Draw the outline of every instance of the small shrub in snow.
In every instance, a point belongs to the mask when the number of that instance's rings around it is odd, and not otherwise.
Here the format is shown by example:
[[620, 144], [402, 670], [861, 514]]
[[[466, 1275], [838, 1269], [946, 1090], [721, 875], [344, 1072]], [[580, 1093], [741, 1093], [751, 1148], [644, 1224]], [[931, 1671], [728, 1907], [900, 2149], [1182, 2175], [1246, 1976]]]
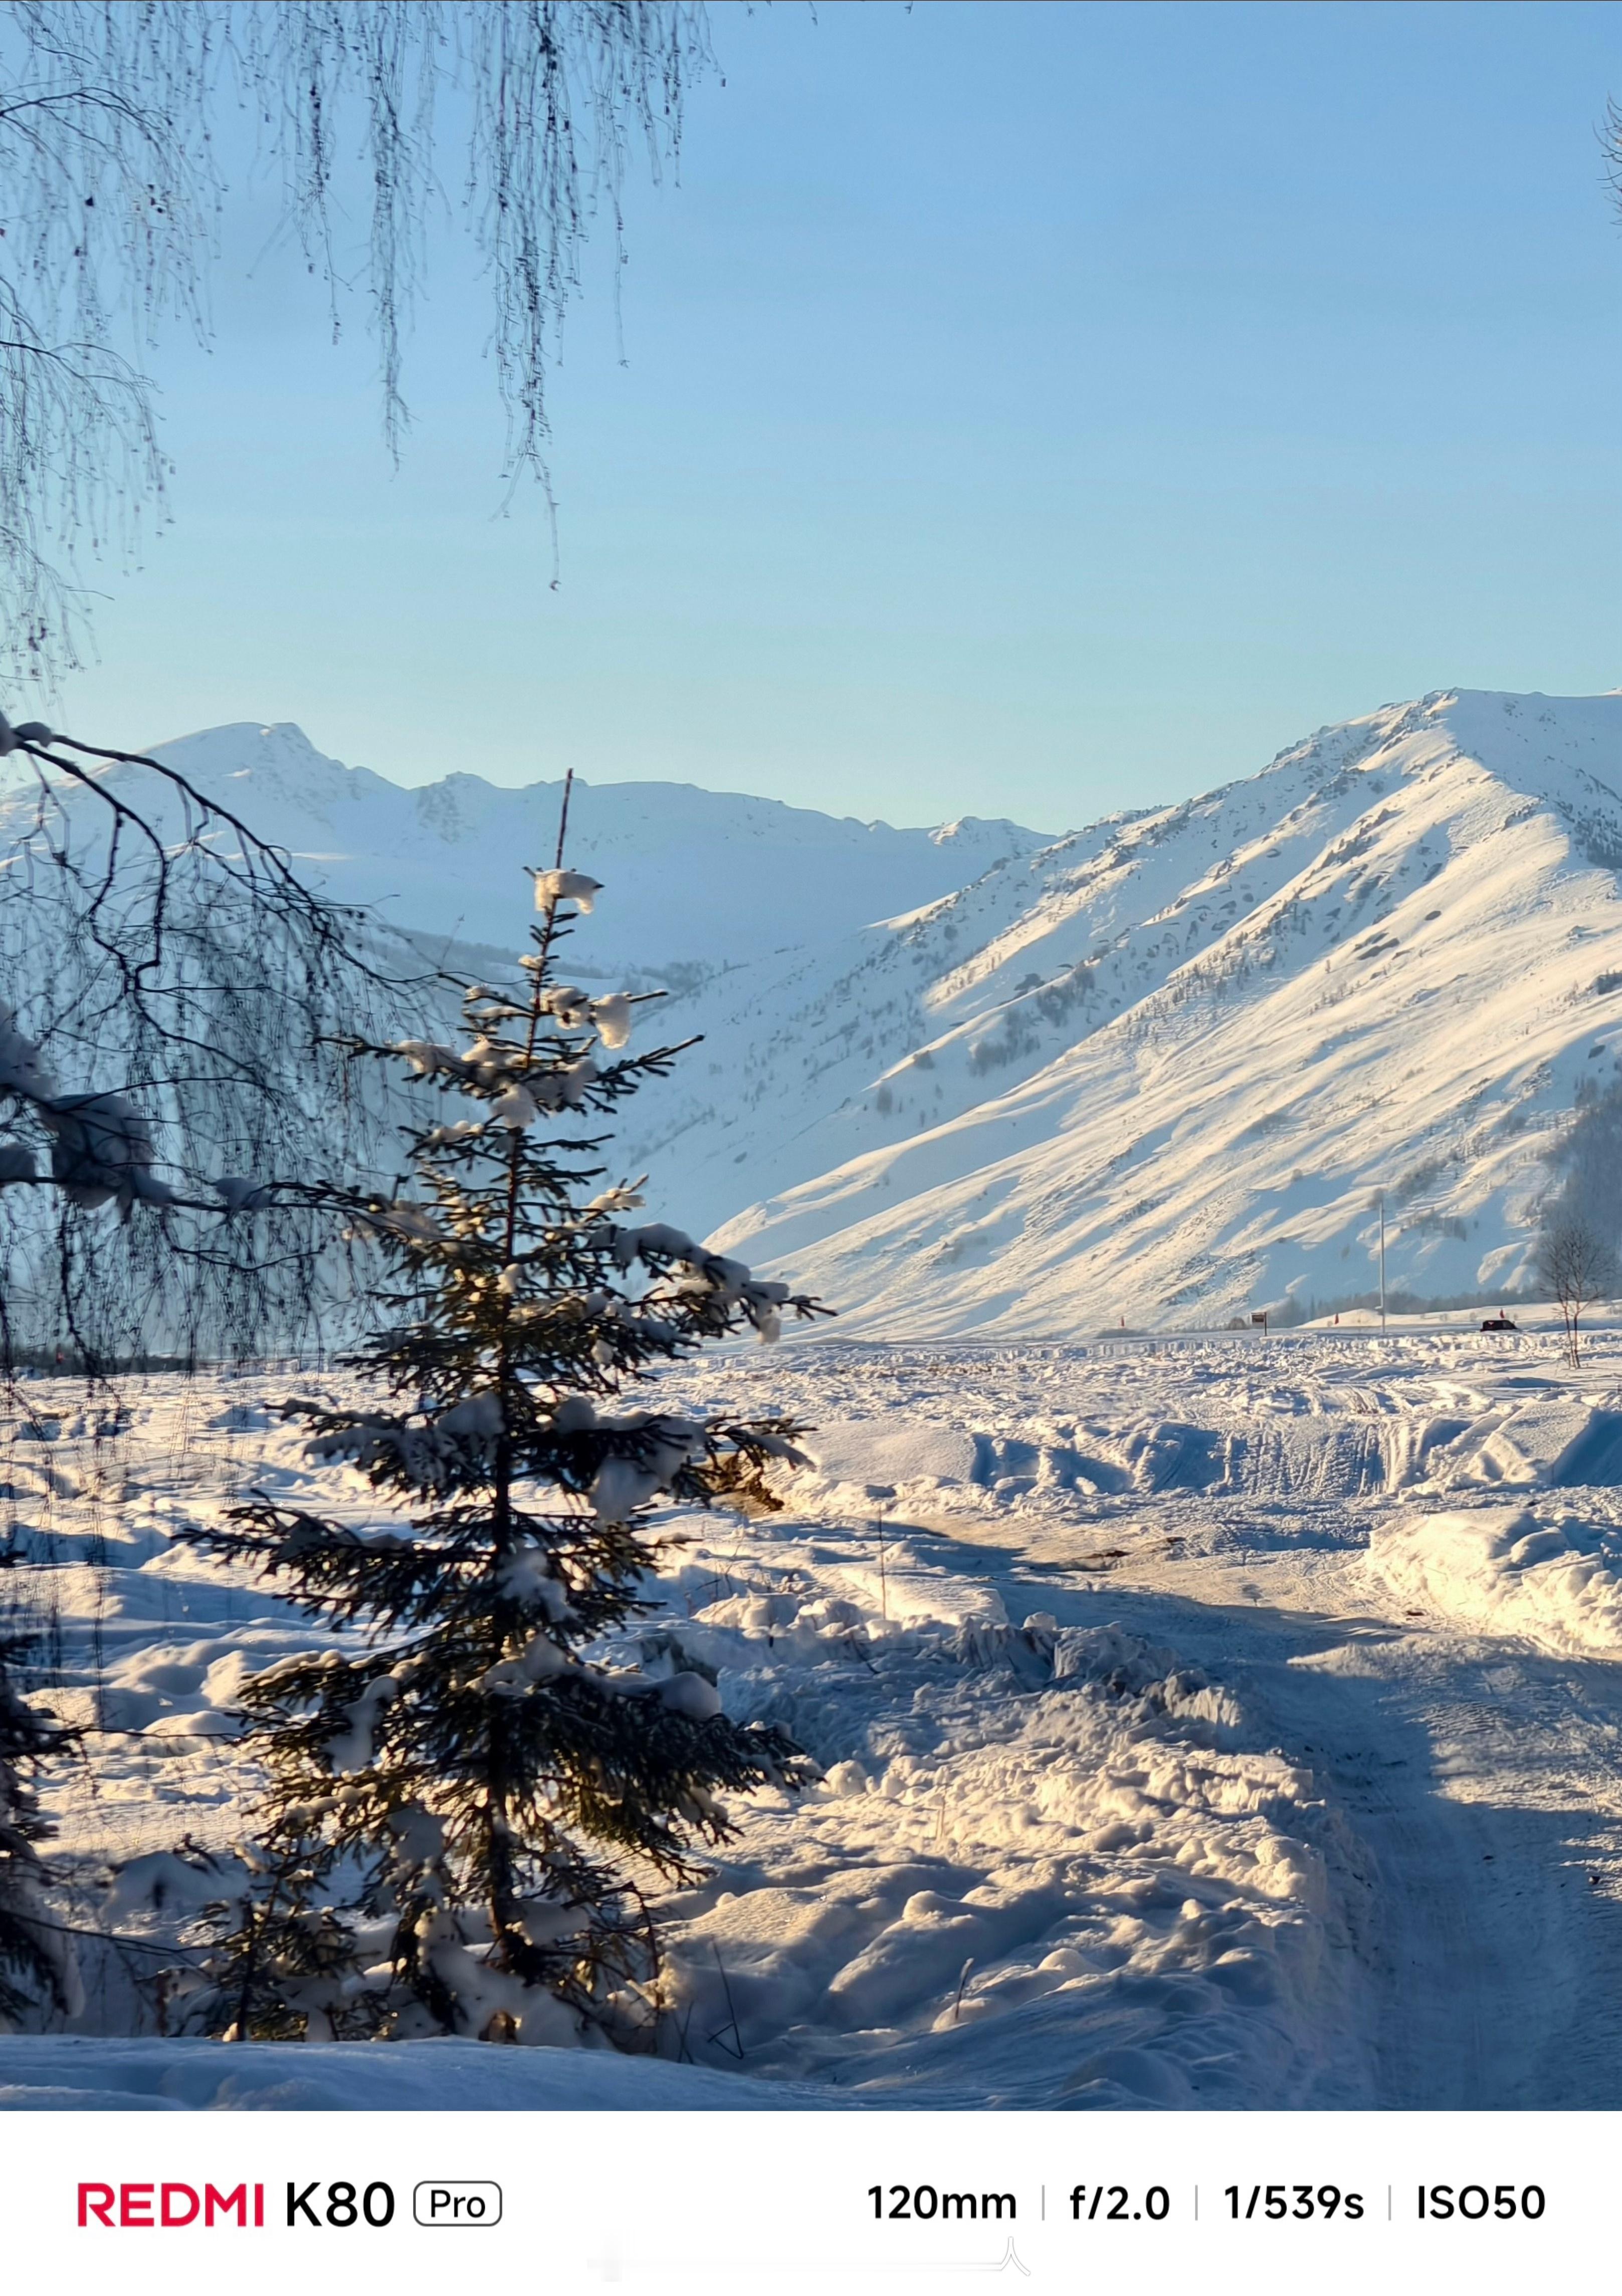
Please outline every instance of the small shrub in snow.
[[67, 1734], [28, 1706], [12, 1687], [8, 1662], [18, 1652], [13, 1643], [0, 1643], [0, 2026], [29, 2022], [43, 2009], [72, 2014], [83, 2005], [70, 1940], [50, 1915], [44, 1893], [46, 1874], [38, 1846], [51, 1830], [39, 1813], [33, 1780], [43, 1763], [65, 1742]]
[[601, 1139], [569, 1120], [607, 1112], [673, 1054], [602, 1059], [627, 1039], [635, 997], [593, 998], [553, 978], [562, 922], [601, 889], [561, 866], [537, 878], [539, 917], [523, 996], [467, 991], [468, 1045], [356, 1046], [356, 1053], [408, 1063], [423, 1092], [457, 1103], [407, 1133], [413, 1193], [328, 1191], [327, 1209], [378, 1246], [381, 1327], [352, 1362], [377, 1388], [375, 1406], [345, 1411], [298, 1401], [317, 1456], [348, 1459], [405, 1518], [395, 1529], [366, 1535], [265, 1499], [183, 1536], [216, 1557], [252, 1565], [309, 1613], [354, 1635], [343, 1646], [284, 1661], [244, 1684], [248, 1745], [269, 1770], [248, 1888], [213, 1915], [210, 1982], [197, 2012], [212, 2030], [247, 2038], [464, 2035], [537, 2043], [616, 2036], [644, 2016], [658, 1954], [637, 1882], [694, 1878], [702, 1849], [730, 1832], [720, 1793], [802, 1783], [809, 1767], [781, 1730], [729, 1720], [712, 1680], [690, 1669], [659, 1679], [603, 1661], [601, 1641], [647, 1607], [639, 1589], [658, 1553], [651, 1505], [763, 1494], [765, 1467], [793, 1452], [790, 1422], [698, 1419], [613, 1402], [650, 1369], [743, 1329], [774, 1338], [782, 1315], [817, 1309], [664, 1224], [634, 1224], [635, 1192], [599, 1186]]

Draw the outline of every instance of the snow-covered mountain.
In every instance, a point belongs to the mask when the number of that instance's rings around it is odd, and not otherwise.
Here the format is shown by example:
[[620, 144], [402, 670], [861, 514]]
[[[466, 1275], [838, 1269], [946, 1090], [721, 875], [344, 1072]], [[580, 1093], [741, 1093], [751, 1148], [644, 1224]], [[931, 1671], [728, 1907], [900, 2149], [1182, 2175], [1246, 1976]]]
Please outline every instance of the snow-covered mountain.
[[[1448, 692], [1318, 733], [1254, 776], [1182, 805], [1110, 820], [1000, 868], [922, 911], [825, 949], [712, 984], [681, 1016], [709, 1034], [683, 1076], [649, 1095], [633, 1159], [668, 1176], [670, 1204], [701, 1205], [724, 1247], [811, 1284], [860, 1332], [1046, 1334], [1219, 1322], [1263, 1304], [1343, 1301], [1374, 1286], [1380, 1190], [1386, 1194], [1389, 1285], [1425, 1299], [1466, 1296], [1526, 1280], [1536, 1206], [1554, 1184], [1548, 1158], [1578, 1105], [1617, 1088], [1622, 1028], [1622, 695], [1581, 700]], [[726, 1196], [749, 1187], [758, 1201], [726, 1218]]]
[[[627, 1171], [651, 1170], [656, 1211], [821, 1292], [856, 1332], [1072, 1336], [1102, 1327], [1211, 1324], [1261, 1306], [1331, 1304], [1372, 1292], [1383, 1191], [1390, 1291], [1436, 1300], [1495, 1292], [1528, 1281], [1535, 1222], [1579, 1105], [1597, 1111], [1600, 1173], [1622, 1167], [1622, 694], [1583, 700], [1446, 692], [1315, 734], [1255, 775], [1178, 806], [1118, 815], [1053, 843], [1001, 821], [904, 832], [669, 784], [578, 785], [569, 856], [608, 889], [569, 955], [581, 978], [659, 970], [682, 990], [656, 1022], [660, 1036], [705, 1039], [632, 1105], [619, 1147]], [[231, 726], [169, 744], [162, 753], [283, 845], [337, 898], [373, 902], [404, 928], [514, 949], [531, 912], [520, 864], [551, 859], [561, 785], [504, 791], [463, 775], [412, 791], [321, 757], [294, 727]]]
[[[1003, 821], [964, 820], [926, 831], [837, 818], [755, 797], [663, 783], [593, 784], [576, 780], [570, 811], [569, 862], [611, 883], [613, 891], [570, 964], [590, 970], [717, 968], [839, 935], [961, 888], [1000, 857], [1037, 850], [1044, 836]], [[551, 865], [558, 832], [561, 782], [501, 788], [465, 772], [411, 790], [320, 754], [296, 725], [217, 726], [160, 746], [153, 753], [293, 857], [306, 880], [337, 900], [368, 905], [405, 931], [516, 949], [534, 914], [525, 867]], [[0, 842], [6, 841], [5, 808], [0, 804]]]

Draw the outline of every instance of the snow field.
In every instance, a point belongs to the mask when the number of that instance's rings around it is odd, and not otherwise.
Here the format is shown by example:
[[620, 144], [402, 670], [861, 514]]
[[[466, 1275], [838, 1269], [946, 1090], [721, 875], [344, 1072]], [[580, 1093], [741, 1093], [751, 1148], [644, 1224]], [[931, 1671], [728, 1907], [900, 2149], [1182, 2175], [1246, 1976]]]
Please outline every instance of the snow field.
[[618, 2054], [551, 2048], [496, 2050], [477, 2042], [437, 2039], [389, 2045], [253, 2043], [226, 2046], [203, 2039], [110, 2039], [75, 2034], [0, 2036], [0, 2111], [255, 2112], [261, 2111], [671, 2111], [815, 2110], [829, 2102], [823, 2092]]
[[[737, 1834], [702, 1885], [655, 1900], [669, 1956], [654, 2062], [443, 2044], [231, 2050], [162, 2038], [131, 1972], [161, 1960], [209, 1885], [199, 1856], [227, 1857], [254, 1788], [229, 1711], [243, 1670], [324, 1638], [276, 1601], [169, 1540], [250, 1488], [379, 1529], [378, 1498], [350, 1466], [316, 1464], [268, 1405], [314, 1378], [132, 1382], [120, 1423], [97, 1423], [70, 1388], [27, 1382], [35, 1412], [0, 1462], [20, 1566], [0, 1579], [14, 1619], [40, 1631], [47, 1702], [94, 1731], [94, 1766], [65, 1766], [49, 1787], [67, 1882], [59, 1903], [81, 1938], [88, 2005], [70, 2033], [0, 2038], [0, 2087], [13, 2104], [102, 2101], [132, 2108], [440, 2103], [1134, 2107], [1618, 2101], [1593, 2004], [1608, 1938], [1611, 1815], [1622, 1821], [1622, 1738], [1615, 1717], [1622, 1502], [1613, 1413], [1622, 1342], [1603, 1332], [1574, 1374], [1550, 1341], [1393, 1332], [1117, 1349], [876, 1349], [831, 1341], [706, 1359], [660, 1382], [661, 1406], [788, 1412], [815, 1423], [775, 1515], [676, 1515], [648, 1615], [603, 1655], [652, 1677], [712, 1678], [729, 1713], [782, 1723], [823, 1768], [810, 1793], [738, 1800]], [[1514, 2011], [1514, 2050], [1450, 2040], [1455, 1984], [1479, 2039]]]
[[[844, 1513], [872, 1506], [868, 1486], [894, 1487], [886, 1505], [926, 1505], [947, 1493], [954, 1509], [1020, 1505], [1091, 1521], [1101, 1502], [1192, 1493], [1294, 1504], [1622, 1482], [1622, 1332], [1601, 1326], [1580, 1374], [1568, 1373], [1555, 1336], [1544, 1331], [1503, 1341], [1468, 1330], [1409, 1332], [1395, 1324], [1388, 1336], [1309, 1330], [1265, 1340], [1216, 1335], [1075, 1348], [905, 1348], [878, 1351], [870, 1374], [862, 1350], [823, 1341], [809, 1350], [817, 1373], [793, 1387], [794, 1407], [819, 1416], [805, 1444], [816, 1472], [796, 1484], [797, 1501]], [[907, 1413], [894, 1425], [840, 1419], [841, 1397], [872, 1396], [890, 1381], [907, 1383]], [[804, 1344], [789, 1348], [789, 1363], [805, 1358]]]
[[[1170, 2103], [1311, 2094], [1345, 1932], [1335, 1901], [1344, 1844], [1308, 1767], [1285, 1759], [1240, 1699], [1165, 1648], [1108, 1625], [1062, 1628], [1040, 1613], [1014, 1627], [980, 1574], [946, 1568], [907, 1537], [807, 1516], [797, 1502], [782, 1518], [685, 1520], [650, 1616], [609, 1655], [652, 1675], [714, 1676], [730, 1712], [783, 1722], [824, 1767], [813, 1794], [739, 1802], [740, 1836], [706, 1884], [661, 1904], [671, 1966], [658, 2048], [677, 2065], [895, 2102]], [[285, 1381], [208, 1388], [160, 1379], [137, 1389], [121, 1430], [41, 1413], [12, 1449], [17, 1545], [30, 1562], [13, 1577], [59, 1653], [50, 1702], [94, 1732], [95, 1767], [64, 1770], [51, 1786], [75, 1924], [166, 1947], [211, 1887], [197, 1855], [228, 1857], [254, 1783], [232, 1737], [231, 1704], [244, 1671], [323, 1638], [278, 1603], [169, 1544], [169, 1527], [217, 1511], [247, 1485], [334, 1512], [360, 1529], [376, 1520], [376, 1497], [353, 1468], [312, 1464], [299, 1436], [264, 1408]], [[847, 1434], [862, 1499], [881, 1467], [923, 1493], [975, 1457], [974, 1442], [884, 1419]], [[86, 2035], [151, 2030], [125, 1954], [86, 1941]]]

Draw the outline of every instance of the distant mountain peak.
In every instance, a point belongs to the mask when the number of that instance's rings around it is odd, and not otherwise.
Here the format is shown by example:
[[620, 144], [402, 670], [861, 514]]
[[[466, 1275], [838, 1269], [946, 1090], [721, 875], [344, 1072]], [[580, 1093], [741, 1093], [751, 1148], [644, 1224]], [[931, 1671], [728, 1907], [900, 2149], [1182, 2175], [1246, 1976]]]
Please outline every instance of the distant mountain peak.
[[[606, 883], [584, 960], [600, 967], [703, 972], [820, 941], [950, 892], [997, 860], [1040, 849], [1046, 836], [1011, 823], [965, 820], [943, 832], [862, 823], [767, 800], [669, 782], [598, 783], [577, 778], [570, 813], [569, 853]], [[550, 860], [558, 832], [561, 780], [505, 787], [461, 769], [411, 789], [324, 755], [297, 724], [242, 721], [184, 735], [154, 751], [291, 855], [308, 880], [338, 901], [374, 906], [405, 931], [520, 947], [534, 911], [524, 865]]]

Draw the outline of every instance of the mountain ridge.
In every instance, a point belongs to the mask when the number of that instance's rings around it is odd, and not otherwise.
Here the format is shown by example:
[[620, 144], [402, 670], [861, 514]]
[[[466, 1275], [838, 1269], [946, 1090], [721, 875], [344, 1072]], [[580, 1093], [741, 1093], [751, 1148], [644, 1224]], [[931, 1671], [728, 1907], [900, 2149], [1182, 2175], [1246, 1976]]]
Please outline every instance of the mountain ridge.
[[[594, 783], [576, 779], [569, 814], [570, 865], [617, 879], [617, 900], [605, 905], [581, 959], [589, 964], [661, 967], [733, 964], [937, 898], [1005, 855], [1040, 849], [1047, 835], [1009, 822], [971, 818], [913, 831], [826, 815], [770, 799], [659, 781]], [[324, 756], [294, 725], [262, 726], [246, 721], [165, 742], [151, 752], [240, 812], [258, 832], [285, 847], [316, 887], [334, 898], [373, 907], [403, 931], [520, 945], [533, 908], [521, 866], [551, 863], [562, 800], [562, 780], [506, 787], [463, 770], [412, 789]], [[814, 885], [792, 876], [807, 861], [829, 864]]]
[[[1106, 1325], [1210, 1324], [1266, 1306], [1294, 1315], [1372, 1290], [1380, 1193], [1387, 1198], [1389, 1283], [1418, 1298], [1496, 1296], [1528, 1283], [1541, 1212], [1564, 1182], [1559, 1158], [1575, 1120], [1618, 1122], [1584, 1168], [1622, 1160], [1622, 694], [1563, 698], [1446, 689], [1320, 729], [1249, 775], [1172, 806], [1127, 808], [1056, 839], [995, 821], [904, 832], [671, 783], [580, 784], [569, 857], [606, 886], [569, 952], [569, 969], [592, 980], [646, 968], [678, 992], [638, 1033], [703, 1039], [629, 1105], [614, 1151], [659, 1215], [822, 1292], [855, 1332], [1071, 1337]], [[489, 951], [516, 947], [532, 911], [519, 861], [550, 859], [561, 783], [507, 791], [462, 773], [414, 791], [320, 756], [296, 729], [233, 726], [161, 747], [343, 899], [389, 895], [387, 910], [417, 943], [458, 928]]]
[[[1086, 832], [1017, 865], [1029, 882], [1000, 931], [982, 914], [972, 950], [937, 967], [915, 1017], [936, 1029], [799, 1142], [810, 1172], [719, 1225], [715, 1240], [838, 1300], [855, 1328], [1076, 1333], [1122, 1318], [1147, 1328], [1368, 1292], [1380, 1189], [1399, 1217], [1388, 1241], [1388, 1280], [1421, 1296], [1514, 1289], [1528, 1281], [1538, 1210], [1556, 1185], [1549, 1158], [1583, 1100], [1616, 1084], [1622, 988], [1622, 695], [1556, 700], [1454, 690], [1319, 731], [1251, 778], [1143, 816], [1102, 848]], [[987, 909], [980, 887], [969, 887], [938, 914]]]

